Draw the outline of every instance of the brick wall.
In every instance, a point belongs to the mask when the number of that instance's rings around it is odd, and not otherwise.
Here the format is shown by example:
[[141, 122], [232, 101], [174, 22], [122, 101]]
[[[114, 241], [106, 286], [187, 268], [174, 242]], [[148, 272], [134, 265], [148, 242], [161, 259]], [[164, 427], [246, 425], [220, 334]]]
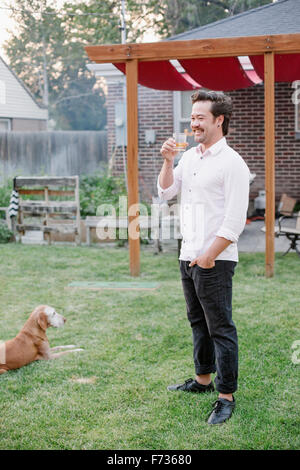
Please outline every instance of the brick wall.
[[[160, 149], [163, 143], [173, 132], [173, 93], [169, 91], [159, 91], [139, 86], [138, 91], [139, 133], [139, 184], [141, 200], [151, 201], [152, 196], [157, 195], [156, 183], [157, 177], [160, 171], [162, 160], [160, 153]], [[108, 88], [107, 104], [108, 146], [108, 156], [115, 154], [114, 158], [113, 173], [115, 175], [124, 177], [124, 173], [123, 152], [121, 147], [115, 148], [114, 102], [123, 100], [123, 95], [122, 90], [119, 84], [110, 84]], [[147, 145], [145, 142], [145, 130], [150, 129], [155, 130], [156, 136], [156, 140], [155, 144]]]
[[[258, 85], [249, 89], [237, 90], [229, 94], [233, 100], [233, 114], [228, 139], [228, 143], [240, 153], [247, 163], [251, 171], [257, 175], [251, 187], [251, 198], [256, 197], [259, 189], [264, 189], [264, 179], [265, 175], [264, 166], [264, 86]], [[300, 140], [295, 138], [295, 110], [291, 97], [294, 90], [289, 83], [276, 83], [275, 90], [275, 167], [276, 201], [280, 199], [281, 194], [285, 192], [292, 197], [300, 199]]]
[[[139, 161], [139, 166], [141, 173], [141, 179], [140, 183], [143, 195], [148, 199], [157, 194], [156, 184], [157, 176], [160, 171], [162, 163], [162, 158], [160, 152], [161, 147], [164, 141], [172, 135], [173, 131], [173, 93], [169, 91], [158, 91], [140, 87], [139, 92], [139, 132], [140, 138]], [[156, 134], [156, 140], [155, 144], [146, 145], [145, 140], [145, 131], [148, 129], [154, 129]]]
[[[173, 92], [152, 90], [140, 86], [138, 91], [139, 101], [139, 158], [140, 186], [141, 200], [151, 200], [151, 196], [156, 193], [156, 181], [161, 165], [161, 159], [159, 151], [162, 144], [173, 132]], [[230, 92], [233, 102], [233, 116], [231, 121], [230, 132], [227, 138], [229, 145], [239, 152], [249, 166], [251, 172], [257, 175], [251, 187], [250, 199], [257, 196], [259, 190], [264, 188], [264, 86], [257, 85], [251, 88]], [[295, 111], [291, 98], [293, 91], [290, 83], [277, 83], [275, 88], [276, 152], [275, 158], [276, 166], [276, 200], [278, 201], [283, 192], [300, 200], [300, 140], [295, 139]], [[123, 99], [123, 92], [119, 85], [109, 85], [107, 104], [108, 114], [108, 156], [112, 155], [114, 148], [114, 102]], [[117, 175], [124, 175], [122, 148], [116, 151], [113, 173]], [[148, 147], [145, 143], [145, 129], [156, 129], [156, 143]]]

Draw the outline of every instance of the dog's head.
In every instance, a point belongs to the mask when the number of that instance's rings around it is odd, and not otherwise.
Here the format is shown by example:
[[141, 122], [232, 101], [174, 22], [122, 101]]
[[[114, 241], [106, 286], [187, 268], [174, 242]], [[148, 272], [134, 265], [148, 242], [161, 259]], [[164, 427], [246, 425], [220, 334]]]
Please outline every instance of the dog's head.
[[59, 327], [63, 326], [66, 321], [66, 319], [61, 315], [56, 312], [54, 308], [47, 305], [40, 305], [35, 309], [33, 313], [39, 326], [44, 330], [51, 326], [56, 328]]

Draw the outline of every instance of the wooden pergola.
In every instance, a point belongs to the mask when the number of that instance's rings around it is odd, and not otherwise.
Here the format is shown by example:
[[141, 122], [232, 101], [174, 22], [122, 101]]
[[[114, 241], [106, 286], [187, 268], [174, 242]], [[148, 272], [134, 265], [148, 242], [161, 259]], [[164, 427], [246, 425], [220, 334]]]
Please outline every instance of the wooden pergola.
[[[277, 35], [242, 37], [193, 40], [187, 41], [166, 41], [154, 43], [88, 46], [85, 49], [90, 59], [97, 63], [126, 63], [127, 103], [127, 162], [128, 184], [128, 207], [139, 202], [138, 169], [138, 66], [139, 62], [179, 59], [213, 58], [222, 57], [254, 56], [259, 55], [264, 56], [265, 113], [265, 174], [266, 208], [265, 222], [266, 230], [265, 275], [271, 278], [274, 274], [274, 258], [275, 192], [275, 72], [274, 58], [276, 54], [300, 54], [300, 34], [288, 34], [286, 35]], [[131, 276], [139, 276], [140, 270], [140, 240], [129, 237], [130, 267]], [[129, 223], [139, 214], [129, 216]]]

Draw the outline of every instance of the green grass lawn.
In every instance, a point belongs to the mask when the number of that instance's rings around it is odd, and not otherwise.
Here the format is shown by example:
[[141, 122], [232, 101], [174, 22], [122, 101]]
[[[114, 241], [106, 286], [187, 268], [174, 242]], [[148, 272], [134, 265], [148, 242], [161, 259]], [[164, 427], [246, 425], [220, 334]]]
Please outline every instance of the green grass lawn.
[[234, 278], [233, 313], [239, 336], [239, 389], [235, 395], [237, 406], [232, 419], [221, 427], [207, 426], [206, 421], [218, 393], [201, 395], [167, 392], [166, 385], [194, 376], [191, 329], [186, 319], [185, 305], [180, 282], [176, 253], [156, 255], [143, 249], [141, 257], [141, 281], [160, 282], [160, 289], [149, 291], [104, 290], [100, 291], [66, 288], [71, 281], [130, 281], [128, 251], [124, 248], [109, 248], [58, 246], [26, 246], [10, 244], [0, 246], [1, 265], [0, 280], [0, 311], [1, 319], [0, 340], [4, 341], [17, 335], [33, 308], [44, 303], [54, 307], [68, 319], [64, 328], [47, 330], [51, 346], [73, 344], [86, 350], [48, 362], [40, 361], [0, 376], [0, 449], [270, 449], [299, 449], [299, 366], [291, 361], [293, 341], [300, 340], [299, 321], [299, 281], [300, 261], [296, 254], [276, 255], [276, 276], [271, 279], [264, 278], [264, 254], [241, 254]]

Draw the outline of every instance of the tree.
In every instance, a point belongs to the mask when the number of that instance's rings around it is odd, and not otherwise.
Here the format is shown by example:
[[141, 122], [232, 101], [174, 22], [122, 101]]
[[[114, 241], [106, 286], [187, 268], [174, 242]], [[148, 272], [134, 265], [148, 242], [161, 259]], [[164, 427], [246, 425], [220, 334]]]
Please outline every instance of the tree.
[[[9, 59], [9, 64], [16, 73], [24, 82], [39, 101], [49, 108], [49, 117], [56, 122], [56, 128], [65, 129], [101, 129], [105, 126], [106, 116], [104, 90], [97, 85], [94, 75], [86, 69], [86, 65], [89, 61], [84, 50], [84, 43], [89, 43], [81, 37], [85, 27], [85, 19], [83, 15], [81, 24], [77, 21], [76, 12], [73, 4], [67, 4], [58, 12], [55, 3], [48, 0], [16, 0], [10, 5], [18, 27], [16, 35], [12, 33], [4, 48]], [[94, 27], [102, 31], [101, 20], [106, 16], [106, 24], [111, 14], [106, 7], [103, 17], [91, 17]], [[113, 36], [117, 40], [118, 31], [117, 20], [114, 27], [107, 28], [104, 32], [109, 41]]]
[[[17, 28], [5, 45], [5, 51], [9, 59], [9, 65], [24, 82], [39, 101], [49, 108], [49, 118], [54, 121], [56, 129], [103, 129], [106, 122], [105, 97], [103, 89], [96, 80], [95, 76], [85, 67], [90, 61], [85, 52], [84, 45], [121, 43], [121, 0], [94, 0], [73, 2], [67, 1], [58, 9], [56, 0], [8, 0]], [[127, 14], [126, 18], [128, 42], [141, 41], [145, 32], [152, 29], [164, 37], [176, 34], [272, 1], [270, 0], [126, 0]]]
[[[76, 3], [67, 2], [58, 10], [56, 0], [8, 0], [17, 26], [17, 32], [12, 34], [5, 46], [5, 51], [9, 59], [9, 64], [28, 87], [37, 99], [49, 108], [49, 116], [56, 124], [57, 129], [103, 129], [106, 121], [105, 98], [103, 90], [98, 84], [93, 73], [89, 72], [85, 65], [90, 62], [83, 47], [89, 44], [120, 43], [120, 30], [121, 0], [108, 0], [100, 2], [96, 0], [84, 1]], [[129, 14], [127, 20], [129, 41], [138, 41], [148, 28], [154, 25], [161, 7], [153, 0], [127, 0], [127, 10]]]
[[167, 29], [167, 35], [170, 36], [178, 34], [233, 15], [270, 3], [272, 3], [272, 0], [165, 0], [165, 6], [164, 17], [165, 23], [162, 29], [163, 34]]

